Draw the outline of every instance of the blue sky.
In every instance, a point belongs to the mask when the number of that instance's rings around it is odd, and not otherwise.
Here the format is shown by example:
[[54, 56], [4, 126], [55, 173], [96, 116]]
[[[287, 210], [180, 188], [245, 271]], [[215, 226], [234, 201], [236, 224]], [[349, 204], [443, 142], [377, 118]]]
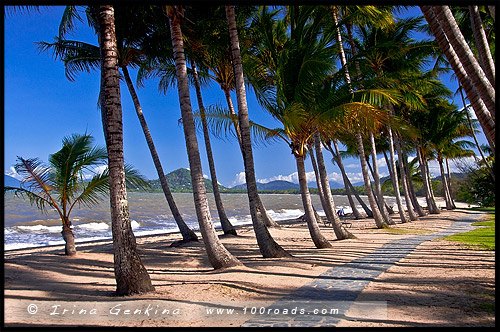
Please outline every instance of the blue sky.
[[[73, 83], [65, 77], [63, 64], [53, 59], [50, 53], [39, 53], [35, 42], [42, 41], [52, 42], [57, 33], [63, 7], [49, 7], [38, 13], [6, 16], [4, 20], [4, 79], [5, 83], [4, 104], [4, 173], [14, 176], [13, 169], [17, 155], [26, 158], [38, 157], [46, 162], [49, 155], [60, 149], [62, 138], [71, 134], [88, 132], [94, 136], [98, 145], [105, 146], [100, 115], [97, 105], [100, 76], [98, 72], [81, 73]], [[146, 81], [145, 87], [137, 90], [141, 104], [165, 172], [169, 172], [182, 167], [189, 168], [182, 128], [178, 124], [180, 113], [177, 90], [172, 88], [166, 95], [158, 93], [156, 80]], [[149, 179], [158, 178], [128, 91], [124, 82], [121, 87], [124, 129], [124, 149], [125, 159]], [[263, 147], [254, 148], [254, 158], [257, 179], [263, 182], [275, 179], [282, 179], [297, 182], [295, 161], [288, 146], [283, 143], [276, 143]], [[244, 178], [242, 157], [236, 140], [221, 141], [212, 137], [212, 144], [218, 179], [222, 185], [231, 186], [242, 183]], [[250, 119], [269, 127], [279, 127], [278, 123], [261, 109], [251, 91], [247, 90]], [[214, 104], [226, 105], [223, 92], [215, 84], [203, 90], [204, 106]], [[97, 44], [97, 39], [88, 26], [81, 23], [75, 33], [66, 38]], [[358, 159], [348, 158], [343, 162], [354, 183], [362, 180]], [[332, 180], [342, 183], [338, 168], [328, 162], [327, 170]], [[198, 139], [205, 174], [209, 174], [202, 138], [199, 134]], [[383, 156], [379, 155], [382, 175], [388, 175]], [[444, 82], [454, 92], [458, 86], [455, 82], [445, 78]], [[314, 176], [308, 159], [306, 169], [312, 182]], [[193, 89], [191, 96], [193, 110], [198, 108]], [[482, 133], [479, 137], [481, 143], [487, 143]], [[325, 151], [325, 160], [329, 161], [332, 157]], [[462, 105], [461, 99], [456, 98], [456, 105]], [[418, 8], [410, 13], [420, 14]], [[236, 106], [236, 98], [233, 92], [233, 102]], [[135, 78], [135, 72], [130, 73]]]

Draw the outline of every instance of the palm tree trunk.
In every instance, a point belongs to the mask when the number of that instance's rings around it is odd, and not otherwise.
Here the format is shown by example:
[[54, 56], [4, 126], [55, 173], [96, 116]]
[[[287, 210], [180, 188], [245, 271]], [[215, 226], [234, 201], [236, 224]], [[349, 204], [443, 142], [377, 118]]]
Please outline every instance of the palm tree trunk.
[[404, 165], [403, 158], [399, 141], [397, 133], [394, 137], [394, 141], [396, 149], [398, 155], [399, 165], [401, 180], [401, 184], [405, 198], [406, 206], [409, 216], [411, 221], [419, 220], [419, 216], [415, 213], [412, 201], [410, 197], [406, 176], [406, 173]]
[[70, 227], [72, 225], [66, 217], [64, 220], [63, 218], [63, 230], [61, 233], [63, 238], [65, 242], [65, 255], [72, 256], [77, 254], [75, 242], [74, 235]]
[[123, 149], [123, 138], [122, 115], [119, 76], [113, 6], [98, 6], [97, 13], [98, 34], [101, 56], [101, 107], [108, 157], [108, 165], [110, 181], [110, 202], [114, 256], [114, 268], [117, 285], [116, 295], [128, 295], [147, 292], [154, 290], [149, 274], [143, 265], [137, 250], [135, 238], [131, 227], [126, 190]]
[[[223, 89], [228, 107], [230, 112], [232, 115], [236, 115], [236, 114], [232, 100], [230, 95], [229, 88], [224, 88], [226, 89]], [[233, 121], [235, 122], [233, 123], [237, 137], [239, 144], [241, 150], [242, 147], [242, 141], [240, 129], [237, 121]]]
[[331, 223], [332, 221], [326, 213], [326, 204], [324, 198], [324, 194], [322, 185], [321, 180], [319, 174], [317, 163], [315, 158], [314, 153], [312, 146], [309, 145], [308, 148], [312, 166], [314, 171], [317, 185], [319, 199], [320, 199], [321, 206], [322, 206], [328, 221]]
[[392, 129], [388, 125], [387, 129], [388, 131], [389, 147], [389, 158], [390, 163], [389, 169], [392, 170], [392, 182], [394, 187], [394, 191], [398, 208], [399, 214], [402, 222], [404, 223], [408, 222], [406, 215], [405, 215], [401, 197], [396, 164], [395, 157], [394, 145], [394, 141], [392, 133]]
[[464, 111], [466, 115], [467, 119], [474, 141], [484, 163], [487, 167], [489, 171], [491, 178], [492, 176], [493, 181], [495, 181], [495, 175], [490, 164], [487, 161], [485, 157], [481, 147], [479, 143], [473, 126], [470, 117], [467, 107], [463, 92], [462, 86], [459, 86], [459, 89], [463, 103]]
[[400, 144], [402, 155], [402, 159], [404, 167], [407, 182], [408, 188], [410, 194], [410, 198], [412, 201], [413, 206], [419, 217], [425, 216], [426, 214], [420, 205], [417, 198], [413, 184], [413, 180], [412, 179], [411, 174], [408, 163], [408, 158], [404, 142], [403, 141], [400, 136], [398, 138], [400, 142]]
[[345, 171], [336, 140], [332, 140], [336, 151], [335, 153], [330, 146], [327, 147], [330, 152], [337, 163], [342, 175], [345, 188], [349, 203], [356, 219], [361, 219], [363, 218], [360, 213], [357, 209], [354, 201], [351, 195], [354, 195], [364, 210], [368, 217], [372, 217], [373, 216], [371, 211], [361, 198], [353, 187]]
[[456, 75], [460, 83], [463, 87], [480, 123], [484, 133], [493, 152], [495, 151], [495, 127], [494, 114], [486, 106], [465, 70], [457, 54], [451, 45], [440, 24], [437, 19], [435, 14], [430, 6], [420, 6], [426, 20], [442, 50]]
[[322, 184], [323, 192], [324, 196], [324, 200], [326, 204], [325, 214], [330, 215], [332, 226], [334, 230], [336, 237], [340, 240], [345, 239], [354, 238], [354, 235], [349, 232], [344, 228], [343, 229], [342, 224], [336, 212], [336, 207], [332, 196], [331, 191], [329, 184], [325, 165], [322, 152], [321, 146], [320, 137], [318, 133], [316, 133], [313, 138], [317, 157], [320, 180]]
[[297, 167], [300, 188], [301, 192], [301, 196], [305, 212], [306, 220], [311, 237], [315, 245], [318, 249], [327, 248], [331, 248], [332, 246], [328, 241], [321, 233], [316, 219], [314, 213], [308, 188], [303, 156], [295, 155]]
[[456, 209], [456, 206], [453, 199], [452, 185], [451, 182], [450, 170], [448, 160], [448, 158], [445, 158], [446, 167], [447, 171], [448, 188], [449, 196], [450, 194], [450, 199], [453, 209]]
[[[166, 178], [149, 129], [146, 121], [137, 95], [128, 71], [127, 67], [123, 65], [122, 70], [123, 74], [135, 107], [136, 113], [139, 119], [149, 149], [159, 178], [162, 189], [173, 216], [176, 223], [182, 236], [182, 243], [193, 241], [198, 241], [198, 237], [185, 223], [178, 209], [168, 185]], [[176, 242], [172, 244], [176, 246], [180, 244], [180, 242]]]
[[444, 173], [443, 161], [441, 157], [438, 157], [438, 161], [440, 169], [440, 171], [442, 179], [443, 195], [445, 200], [446, 208], [448, 210], [452, 210], [453, 206], [451, 202], [451, 196], [449, 190], [448, 183], [445, 172]]
[[201, 89], [195, 61], [191, 59], [191, 64], [195, 81], [195, 87], [201, 118], [207, 157], [209, 165], [212, 184], [214, 197], [220, 221], [224, 234], [237, 235], [236, 230], [230, 222], [225, 212], [222, 201], [218, 184], [215, 167], [207, 123], [205, 115], [205, 110], [201, 93]]
[[470, 18], [473, 32], [476, 43], [478, 50], [480, 62], [485, 74], [492, 86], [495, 86], [495, 66], [487, 40], [486, 35], [484, 30], [478, 8], [478, 6], [469, 6]]
[[431, 191], [431, 185], [427, 171], [425, 162], [425, 158], [422, 153], [420, 145], [416, 144], [416, 149], [417, 155], [419, 162], [419, 166], [422, 178], [424, 189], [426, 193], [426, 197], [427, 205], [429, 213], [434, 214], [439, 214], [440, 212], [433, 198]]
[[371, 183], [368, 171], [367, 163], [365, 158], [363, 141], [361, 133], [357, 131], [356, 135], [356, 139], [361, 165], [363, 177], [365, 184], [366, 189], [369, 203], [370, 203], [372, 213], [376, 224], [378, 228], [384, 228], [388, 227], [381, 214], [379, 209], [371, 187]]
[[172, 42], [174, 53], [178, 92], [187, 151], [190, 168], [195, 208], [202, 236], [208, 256], [209, 261], [214, 269], [236, 266], [241, 264], [221, 243], [216, 233], [212, 222], [210, 218], [208, 204], [204, 182], [198, 145], [196, 135], [196, 131], [191, 106], [186, 66], [180, 21], [180, 14], [176, 11], [179, 9], [175, 7], [169, 14], [169, 18]]
[[291, 257], [291, 255], [278, 244], [274, 240], [268, 230], [264, 222], [264, 215], [265, 211], [258, 195], [255, 173], [249, 121], [245, 87], [237, 29], [234, 10], [234, 6], [225, 6], [228, 24], [235, 77], [237, 101], [238, 105], [238, 115], [239, 125], [242, 137], [242, 149], [249, 202], [251, 216], [254, 229], [261, 254], [266, 258], [279, 257]]
[[470, 78], [474, 87], [485, 104], [494, 121], [495, 119], [495, 92], [494, 88], [486, 76], [484, 72], [474, 56], [460, 30], [451, 11], [448, 6], [432, 6], [432, 10], [436, 16], [442, 29], [456, 53], [467, 74]]
[[378, 197], [379, 207], [380, 205], [380, 211], [387, 225], [394, 225], [395, 223], [389, 215], [388, 213], [389, 211], [386, 212], [386, 205], [385, 200], [383, 196], [379, 174], [378, 169], [377, 157], [376, 146], [374, 136], [371, 130], [369, 134], [370, 139], [371, 149], [371, 153], [373, 161], [373, 175], [374, 179], [376, 196]]

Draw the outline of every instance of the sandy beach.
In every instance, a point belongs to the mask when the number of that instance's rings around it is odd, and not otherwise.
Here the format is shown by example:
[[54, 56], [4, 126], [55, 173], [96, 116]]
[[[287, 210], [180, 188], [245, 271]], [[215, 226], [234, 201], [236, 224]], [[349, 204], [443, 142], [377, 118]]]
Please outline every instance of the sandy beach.
[[[112, 246], [110, 240], [77, 245], [78, 253], [75, 257], [66, 257], [62, 246], [10, 251], [5, 252], [4, 275], [5, 326], [16, 326], [169, 326], [199, 327], [214, 326], [238, 327], [252, 318], [251, 308], [264, 308], [302, 286], [307, 284], [328, 270], [369, 254], [389, 242], [408, 237], [440, 231], [465, 216], [479, 220], [484, 217], [483, 213], [457, 209], [423, 217], [419, 221], [401, 224], [397, 215], [392, 216], [398, 225], [392, 227], [404, 230], [399, 234], [376, 228], [373, 219], [349, 220], [352, 224], [349, 229], [358, 239], [336, 241], [332, 228], [321, 224], [322, 233], [332, 242], [333, 248], [317, 250], [310, 238], [306, 224], [298, 220], [280, 221], [282, 227], [269, 229], [275, 240], [295, 257], [288, 259], [264, 259], [260, 255], [251, 225], [238, 227], [238, 236], [220, 236], [222, 242], [245, 266], [214, 271], [207, 260], [202, 243], [191, 243], [179, 248], [169, 248], [170, 243], [180, 238], [178, 234], [142, 237], [137, 239], [138, 249], [156, 289], [153, 293], [123, 297], [114, 296], [115, 285]], [[340, 320], [338, 327], [444, 326], [495, 326], [494, 313], [484, 307], [486, 302], [494, 307], [495, 275], [495, 252], [467, 249], [464, 245], [439, 239], [421, 243], [415, 250], [382, 273], [361, 292], [355, 301], [378, 301], [388, 304], [384, 317], [368, 320]], [[245, 313], [213, 315], [207, 309], [247, 308]]]

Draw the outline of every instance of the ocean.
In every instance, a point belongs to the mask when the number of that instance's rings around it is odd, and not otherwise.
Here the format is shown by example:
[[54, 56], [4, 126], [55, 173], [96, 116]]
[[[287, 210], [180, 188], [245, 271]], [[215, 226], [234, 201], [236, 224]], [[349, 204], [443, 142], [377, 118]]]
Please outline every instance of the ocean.
[[[12, 193], [4, 193], [4, 250], [8, 250], [64, 244], [61, 234], [62, 228], [61, 220], [53, 209], [43, 213], [35, 206], [31, 206], [29, 200], [17, 197]], [[169, 208], [163, 193], [151, 193], [129, 192], [128, 197], [130, 214], [133, 231], [136, 236], [160, 234], [178, 232], [177, 226]], [[76, 242], [112, 239], [109, 200], [105, 199], [99, 205], [91, 207], [75, 206], [70, 215]], [[259, 194], [270, 216], [276, 221], [300, 217], [304, 214], [300, 194]], [[246, 194], [222, 194], [222, 199], [227, 216], [233, 225], [251, 224], [251, 219], [249, 211], [248, 198]], [[173, 193], [178, 208], [186, 224], [194, 230], [198, 230], [198, 226], [192, 193]], [[215, 202], [212, 195], [208, 194], [209, 205], [213, 223], [216, 229], [220, 228]], [[349, 206], [347, 197], [335, 195], [334, 199], [337, 210], [344, 208], [345, 213], [353, 212]], [[313, 204], [320, 215], [324, 215], [318, 195], [311, 195]], [[387, 204], [395, 205], [394, 197], [387, 197]], [[368, 204], [366, 197], [362, 196], [363, 200]]]

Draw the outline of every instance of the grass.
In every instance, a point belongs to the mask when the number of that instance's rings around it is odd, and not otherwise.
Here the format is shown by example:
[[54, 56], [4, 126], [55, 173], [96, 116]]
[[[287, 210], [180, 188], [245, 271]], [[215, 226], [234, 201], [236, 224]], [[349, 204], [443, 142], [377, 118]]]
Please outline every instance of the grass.
[[418, 234], [416, 235], [432, 233], [433, 231], [426, 229], [403, 228], [384, 228], [382, 229], [376, 229], [379, 231], [386, 233], [398, 235], [399, 234]]
[[493, 251], [495, 250], [495, 218], [494, 207], [492, 212], [490, 212], [488, 216], [486, 221], [478, 222], [471, 224], [474, 226], [486, 226], [484, 227], [467, 232], [453, 235], [443, 238], [444, 240], [460, 242], [465, 244], [474, 249], [479, 249]]

